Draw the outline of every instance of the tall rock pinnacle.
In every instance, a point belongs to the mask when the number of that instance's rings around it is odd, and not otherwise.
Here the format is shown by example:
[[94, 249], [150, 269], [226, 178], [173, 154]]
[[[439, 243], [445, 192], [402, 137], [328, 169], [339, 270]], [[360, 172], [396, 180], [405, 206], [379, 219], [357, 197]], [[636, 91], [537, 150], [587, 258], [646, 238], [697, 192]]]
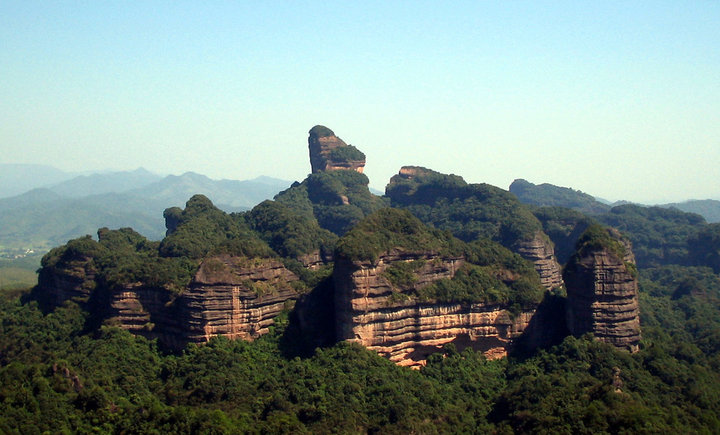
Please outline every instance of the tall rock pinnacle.
[[342, 169], [347, 170], [353, 170], [362, 173], [365, 165], [365, 155], [355, 147], [347, 144], [341, 139], [336, 136], [333, 131], [326, 127], [321, 125], [316, 125], [309, 132], [308, 144], [312, 173]]
[[579, 240], [576, 253], [570, 260], [565, 268], [564, 279], [567, 290], [567, 318], [569, 331], [577, 336], [590, 332], [599, 340], [633, 352], [637, 351], [640, 338], [637, 271], [630, 243], [615, 230], [607, 229], [595, 225], [589, 227]]

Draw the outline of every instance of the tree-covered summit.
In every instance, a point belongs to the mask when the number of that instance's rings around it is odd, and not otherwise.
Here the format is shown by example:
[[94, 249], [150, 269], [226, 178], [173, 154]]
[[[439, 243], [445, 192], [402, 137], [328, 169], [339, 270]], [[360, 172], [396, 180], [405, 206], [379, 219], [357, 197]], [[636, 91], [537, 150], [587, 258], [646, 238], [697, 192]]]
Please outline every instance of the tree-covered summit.
[[532, 239], [542, 232], [542, 226], [529, 209], [513, 195], [506, 191], [488, 184], [468, 184], [460, 176], [443, 174], [426, 168], [416, 167], [403, 167], [397, 175], [393, 176], [386, 188], [386, 195], [390, 198], [392, 206], [407, 209], [421, 220], [438, 228], [450, 231], [455, 236], [465, 241], [488, 238], [514, 250], [522, 242]]
[[386, 201], [382, 198], [372, 194], [368, 189], [369, 180], [366, 175], [355, 171], [345, 170], [312, 173], [301, 183], [297, 183], [275, 196], [275, 201], [288, 207], [303, 215], [307, 219], [316, 220], [322, 228], [326, 229], [337, 235], [344, 234], [365, 216], [387, 205]]
[[[403, 296], [426, 302], [500, 304], [515, 312], [535, 307], [542, 299], [545, 291], [532, 264], [498, 244], [486, 239], [466, 243], [452, 236], [449, 232], [427, 226], [405, 209], [385, 208], [374, 213], [364, 219], [338, 241], [336, 251], [336, 259], [374, 263], [383, 255], [405, 255], [440, 258], [461, 258], [465, 262], [451, 279], [441, 279], [415, 292], [404, 292]], [[389, 279], [412, 282], [415, 269], [422, 266], [422, 260], [414, 262], [400, 262], [391, 266], [387, 272]]]

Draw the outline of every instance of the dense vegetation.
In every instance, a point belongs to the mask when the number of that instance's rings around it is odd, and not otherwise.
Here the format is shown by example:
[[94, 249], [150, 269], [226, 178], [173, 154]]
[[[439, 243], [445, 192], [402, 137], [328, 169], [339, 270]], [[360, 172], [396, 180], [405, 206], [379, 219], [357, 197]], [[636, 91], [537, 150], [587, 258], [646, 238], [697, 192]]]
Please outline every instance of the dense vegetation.
[[690, 261], [696, 265], [711, 267], [716, 273], [720, 273], [720, 223], [717, 223], [708, 225], [700, 230], [697, 234], [691, 237], [688, 242], [689, 248]]
[[576, 210], [585, 213], [593, 215], [607, 212], [611, 207], [598, 201], [592, 196], [578, 190], [546, 184], [536, 185], [525, 180], [521, 179], [515, 179], [509, 188], [509, 191], [517, 196], [521, 202], [537, 206], [558, 207], [562, 207]]
[[366, 155], [352, 145], [346, 145], [348, 146], [335, 148], [330, 151], [328, 155], [329, 160], [336, 162], [365, 161]]
[[302, 183], [295, 184], [288, 189], [278, 194], [274, 200], [300, 213], [308, 219], [317, 220], [319, 226], [341, 236], [359, 222], [362, 218], [379, 209], [387, 206], [385, 200], [370, 193], [368, 187], [369, 181], [366, 175], [353, 171], [341, 171], [321, 172], [309, 175]]
[[628, 204], [612, 208], [610, 212], [596, 217], [601, 222], [617, 229], [626, 234], [632, 243], [638, 266], [643, 267], [648, 267], [671, 264], [688, 264], [688, 239], [706, 225], [704, 219], [698, 215], [677, 210], [657, 207], [645, 207]]
[[710, 269], [669, 266], [641, 273], [641, 308], [644, 339], [640, 353], [631, 355], [585, 337], [568, 339], [531, 357], [488, 361], [480, 354], [468, 350], [458, 353], [449, 345], [444, 356], [437, 353], [420, 372], [402, 368], [356, 345], [341, 344], [318, 349], [308, 357], [292, 357], [286, 322], [280, 321], [273, 333], [251, 343], [217, 338], [203, 346], [190, 346], [180, 354], [161, 354], [153, 342], [107, 326], [93, 332], [84, 331], [85, 313], [72, 303], [45, 316], [34, 303], [20, 304], [17, 295], [5, 294], [0, 299], [0, 433], [40, 433], [44, 431], [217, 433], [262, 432], [323, 433], [327, 432], [440, 433], [454, 432], [639, 433], [719, 432], [720, 386], [720, 280]]
[[[328, 339], [334, 325], [318, 315], [301, 318], [298, 309], [281, 315], [270, 333], [251, 343], [215, 337], [205, 346], [190, 345], [179, 353], [163, 353], [155, 342], [109, 326], [91, 327], [87, 313], [72, 301], [46, 314], [28, 295], [13, 291], [0, 292], [0, 433], [88, 432], [147, 433], [474, 433], [720, 433], [720, 278], [720, 225], [708, 225], [697, 216], [670, 210], [621, 206], [597, 220], [618, 226], [635, 244], [647, 266], [639, 269], [643, 336], [640, 352], [632, 355], [586, 337], [568, 337], [556, 346], [539, 350], [519, 348], [510, 358], [492, 361], [469, 349], [459, 352], [450, 344], [418, 371], [399, 367], [361, 347]], [[93, 275], [85, 284], [102, 293], [139, 281], [166, 291], [182, 291], [204, 257], [217, 254], [281, 259], [312, 290], [297, 302], [299, 306], [323, 305], [332, 311], [331, 265], [310, 272], [297, 260], [315, 251], [345, 259], [374, 262], [385, 251], [427, 252], [466, 259], [466, 264], [453, 277], [413, 291], [414, 272], [426, 264], [422, 259], [395, 264], [383, 274], [402, 296], [424, 301], [505, 304], [510, 315], [550, 300], [562, 317], [563, 292], [551, 295], [543, 291], [533, 265], [509, 249], [545, 230], [565, 258], [572, 258], [570, 245], [582, 250], [605, 248], [622, 255], [625, 248], [610, 232], [585, 215], [557, 207], [529, 209], [509, 193], [489, 185], [468, 185], [460, 177], [418, 168], [415, 177], [394, 177], [387, 189], [389, 201], [369, 194], [367, 177], [354, 171], [316, 173], [247, 213], [225, 214], [201, 194], [191, 198], [184, 209], [170, 208], [164, 213], [168, 234], [162, 242], [152, 242], [131, 229], [99, 229], [97, 241], [83, 236], [49, 252], [42, 260], [43, 274]], [[327, 334], [319, 340], [302, 334], [301, 322]], [[333, 132], [318, 125], [317, 136]]]
[[265, 257], [273, 255], [272, 250], [255, 234], [251, 231], [243, 220], [235, 216], [229, 215], [215, 207], [209, 199], [202, 195], [195, 195], [188, 201], [184, 210], [175, 207], [166, 210], [164, 214], [168, 231], [167, 235], [160, 244], [159, 249], [160, 254], [167, 257], [185, 257], [195, 259], [201, 258], [210, 253], [228, 253], [240, 256], [254, 256]]
[[533, 210], [534, 214], [542, 224], [543, 230], [551, 239], [555, 247], [555, 254], [557, 259], [560, 264], [565, 264], [574, 252], [576, 243], [580, 236], [595, 220], [575, 210], [561, 207], [541, 207]]
[[424, 265], [421, 260], [395, 264], [386, 270], [386, 278], [402, 291], [402, 298], [415, 298], [421, 301], [428, 301], [500, 304], [510, 306], [513, 311], [536, 306], [543, 299], [544, 290], [532, 264], [500, 245], [488, 239], [481, 239], [469, 244], [453, 237], [449, 232], [428, 227], [406, 210], [389, 208], [380, 210], [363, 220], [337, 242], [336, 255], [352, 261], [365, 261], [376, 262], [381, 254], [389, 252], [414, 253], [429, 253], [443, 257], [464, 257], [467, 262], [452, 279], [442, 279], [417, 291], [407, 291], [411, 286], [415, 271]]
[[316, 251], [328, 255], [332, 253], [337, 236], [319, 226], [318, 222], [313, 218], [297, 212], [293, 209], [282, 203], [274, 201], [264, 201], [243, 216], [253, 230], [257, 231], [262, 239], [266, 241], [274, 251], [284, 257], [297, 258]]
[[532, 239], [543, 228], [528, 208], [519, 202], [515, 196], [506, 191], [487, 184], [467, 184], [460, 176], [443, 174], [424, 168], [412, 168], [417, 172], [412, 177], [394, 176], [386, 188], [386, 194], [391, 200], [391, 206], [405, 208], [425, 223], [450, 232], [461, 240], [491, 239], [511, 249], [517, 247], [518, 243]]
[[461, 256], [463, 252], [463, 246], [447, 232], [428, 227], [406, 211], [397, 209], [387, 208], [377, 212], [362, 221], [338, 241], [336, 251], [338, 256], [344, 257], [352, 261], [376, 261], [380, 254], [396, 249], [401, 251], [418, 252], [430, 252], [445, 256]]
[[67, 244], [53, 249], [42, 258], [41, 282], [57, 274], [74, 274], [81, 280], [86, 277], [78, 276], [78, 270], [95, 279], [86, 281], [82, 286], [92, 286], [87, 290], [113, 291], [135, 283], [142, 283], [148, 286], [179, 292], [187, 286], [198, 266], [200, 259], [209, 254], [227, 253], [240, 256], [259, 257], [270, 257], [276, 255], [269, 246], [252, 231], [241, 217], [226, 214], [217, 208], [203, 195], [195, 195], [188, 201], [185, 209], [173, 208], [167, 209], [165, 213], [168, 234], [162, 242], [150, 241], [130, 228], [116, 230], [100, 228], [97, 241], [88, 236], [71, 240]]

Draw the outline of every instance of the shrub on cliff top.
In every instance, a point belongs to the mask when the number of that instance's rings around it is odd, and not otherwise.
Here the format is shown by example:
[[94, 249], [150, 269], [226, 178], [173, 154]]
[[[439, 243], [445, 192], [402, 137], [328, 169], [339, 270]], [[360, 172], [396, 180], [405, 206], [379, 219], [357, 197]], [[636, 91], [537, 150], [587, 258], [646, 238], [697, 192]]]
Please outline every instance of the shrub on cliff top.
[[617, 232], [598, 224], [591, 224], [580, 237], [576, 245], [576, 257], [582, 257], [596, 251], [602, 250], [606, 250], [612, 253], [622, 260], [626, 253], [625, 247], [619, 240], [620, 235]]
[[348, 146], [335, 148], [330, 151], [328, 155], [329, 160], [336, 162], [365, 161], [366, 157], [365, 154], [358, 149], [352, 145], [346, 145]]
[[255, 234], [251, 230], [242, 219], [227, 214], [214, 206], [211, 201], [202, 195], [195, 195], [187, 202], [185, 210], [178, 214], [177, 210], [165, 211], [166, 219], [170, 216], [173, 221], [171, 226], [168, 222], [169, 233], [161, 243], [159, 249], [160, 255], [166, 257], [184, 257], [199, 259], [210, 253], [227, 253], [238, 255], [267, 257], [273, 255], [272, 250]]
[[484, 238], [467, 245], [447, 232], [428, 227], [406, 210], [387, 208], [368, 216], [338, 241], [335, 255], [354, 261], [376, 261], [383, 253], [392, 251], [429, 253], [442, 256], [464, 257], [467, 262], [452, 279], [441, 279], [430, 285], [417, 290], [412, 288], [416, 278], [413, 274], [424, 262], [403, 262], [391, 265], [382, 275], [408, 297], [417, 298], [422, 301], [502, 304], [509, 305], [512, 311], [535, 307], [542, 298], [545, 291], [532, 264], [497, 243]]
[[309, 219], [316, 219], [321, 227], [341, 236], [365, 216], [385, 206], [385, 200], [370, 193], [368, 188], [369, 180], [364, 174], [348, 170], [339, 170], [311, 174], [301, 183], [295, 184], [288, 189], [276, 195], [275, 200]]
[[333, 233], [320, 227], [316, 220], [296, 212], [289, 207], [281, 203], [272, 201], [264, 201], [243, 216], [254, 230], [281, 256], [295, 258], [317, 251], [331, 253], [337, 238]]

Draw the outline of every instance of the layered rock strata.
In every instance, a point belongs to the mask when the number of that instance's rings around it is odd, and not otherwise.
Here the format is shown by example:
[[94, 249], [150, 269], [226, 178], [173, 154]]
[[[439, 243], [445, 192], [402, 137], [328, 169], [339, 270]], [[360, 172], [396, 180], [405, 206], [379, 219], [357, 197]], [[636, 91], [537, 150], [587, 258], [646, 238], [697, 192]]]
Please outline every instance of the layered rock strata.
[[[400, 365], [417, 367], [423, 365], [428, 355], [440, 351], [444, 344], [453, 343], [460, 349], [467, 347], [482, 351], [489, 358], [505, 357], [515, 338], [520, 336], [529, 323], [532, 313], [528, 312], [513, 317], [501, 307], [474, 303], [447, 303], [419, 302], [408, 295], [414, 291], [443, 278], [452, 278], [464, 262], [463, 258], [438, 256], [432, 253], [413, 253], [391, 252], [381, 256], [377, 262], [352, 262], [342, 258], [337, 259], [333, 276], [335, 287], [336, 335], [338, 339], [359, 343]], [[395, 263], [421, 261], [423, 265], [416, 270], [413, 285], [399, 290], [389, 281], [385, 272]]]
[[269, 328], [274, 322], [274, 318], [284, 310], [290, 308], [299, 295], [296, 289], [299, 280], [297, 276], [285, 268], [279, 261], [272, 259], [250, 259], [242, 257], [218, 256], [204, 260], [189, 287], [176, 301], [177, 309], [185, 341], [198, 343], [207, 341], [215, 335], [223, 335], [229, 338], [251, 340], [269, 332]]
[[108, 295], [109, 300], [102, 304], [105, 308], [104, 318], [106, 323], [123, 328], [135, 334], [144, 336], [148, 338], [156, 338], [166, 344], [173, 343], [172, 347], [178, 347], [184, 344], [177, 334], [177, 324], [178, 318], [175, 312], [173, 302], [178, 295], [165, 289], [144, 286], [140, 282], [126, 286], [120, 290], [113, 291]]
[[557, 288], [563, 285], [561, 268], [555, 256], [552, 243], [543, 232], [537, 232], [535, 237], [527, 241], [518, 243], [517, 249], [517, 253], [527, 260], [533, 262], [534, 266], [540, 277], [542, 285], [549, 290]]
[[224, 335], [232, 339], [252, 340], [268, 332], [278, 314], [291, 307], [300, 295], [297, 289], [302, 287], [297, 276], [285, 268], [279, 261], [272, 259], [252, 259], [225, 255], [207, 258], [203, 261], [188, 288], [179, 294], [163, 288], [151, 287], [138, 282], [113, 290], [103, 289], [96, 291], [91, 260], [78, 261], [64, 267], [44, 271], [43, 286], [39, 286], [43, 299], [52, 306], [59, 306], [66, 300], [73, 299], [86, 304], [97, 320], [149, 338], [156, 338], [167, 347], [179, 349], [190, 342], [197, 343], [205, 342], [215, 335]]
[[[591, 332], [597, 340], [609, 343], [618, 348], [634, 352], [638, 350], [638, 344], [641, 337], [638, 302], [638, 284], [634, 256], [629, 242], [624, 239], [618, 239], [620, 250], [604, 246], [591, 247], [571, 259], [565, 270], [564, 279], [567, 290], [567, 325], [571, 333], [577, 336]], [[615, 232], [610, 232], [615, 238], [620, 236]]]
[[353, 170], [362, 173], [365, 165], [365, 158], [364, 154], [351, 145], [346, 144], [343, 140], [336, 136], [333, 131], [323, 126], [318, 125], [312, 128], [309, 133], [308, 143], [312, 173], [342, 169], [347, 170]]

